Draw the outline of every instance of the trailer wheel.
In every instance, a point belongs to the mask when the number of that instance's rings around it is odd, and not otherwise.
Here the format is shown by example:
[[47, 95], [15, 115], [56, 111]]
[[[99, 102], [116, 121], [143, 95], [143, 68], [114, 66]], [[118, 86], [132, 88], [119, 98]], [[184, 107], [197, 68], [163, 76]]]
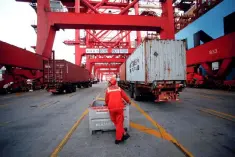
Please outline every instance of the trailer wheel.
[[72, 87], [68, 86], [66, 89], [66, 93], [72, 93], [73, 90]]
[[139, 100], [139, 96], [136, 96], [136, 92], [133, 92], [133, 96], [134, 100], [138, 101]]
[[130, 86], [131, 98], [134, 98], [134, 88], [132, 84]]
[[134, 92], [135, 91], [131, 90], [131, 98], [134, 98]]
[[72, 92], [76, 92], [76, 86], [74, 84], [72, 87]]
[[140, 100], [140, 96], [137, 96], [137, 93], [136, 88], [134, 88], [133, 95], [134, 100], [139, 101]]
[[83, 86], [86, 88], [90, 87], [89, 86], [88, 82], [87, 84], [86, 82]]

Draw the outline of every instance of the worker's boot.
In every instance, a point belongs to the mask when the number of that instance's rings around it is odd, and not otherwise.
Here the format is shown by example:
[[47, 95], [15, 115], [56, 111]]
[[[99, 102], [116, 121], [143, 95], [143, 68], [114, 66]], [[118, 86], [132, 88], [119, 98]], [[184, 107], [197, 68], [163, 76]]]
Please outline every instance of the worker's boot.
[[122, 142], [122, 140], [115, 140], [115, 144], [118, 144]]
[[124, 136], [123, 134], [122, 141], [123, 141], [127, 140], [130, 136], [127, 132]]

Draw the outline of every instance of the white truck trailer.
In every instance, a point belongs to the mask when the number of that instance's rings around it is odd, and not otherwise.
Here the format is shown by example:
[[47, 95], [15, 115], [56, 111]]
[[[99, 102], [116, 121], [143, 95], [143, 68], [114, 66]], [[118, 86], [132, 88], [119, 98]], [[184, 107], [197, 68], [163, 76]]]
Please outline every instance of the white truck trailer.
[[125, 88], [131, 91], [131, 95], [135, 100], [139, 100], [143, 96], [148, 95], [152, 95], [156, 97], [155, 102], [163, 101], [167, 101], [178, 100], [178, 96], [179, 92], [183, 89], [186, 79], [186, 46], [184, 41], [176, 40], [159, 40], [155, 39], [153, 40], [147, 40], [143, 41], [121, 66], [119, 75], [120, 77], [118, 83], [120, 87]]

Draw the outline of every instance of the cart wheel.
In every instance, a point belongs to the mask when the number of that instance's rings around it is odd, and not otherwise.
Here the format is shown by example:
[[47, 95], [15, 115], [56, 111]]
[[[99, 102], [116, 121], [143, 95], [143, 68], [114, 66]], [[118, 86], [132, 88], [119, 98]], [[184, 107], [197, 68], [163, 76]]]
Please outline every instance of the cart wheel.
[[93, 131], [90, 131], [90, 133], [91, 135], [95, 134], [95, 131], [91, 130]]

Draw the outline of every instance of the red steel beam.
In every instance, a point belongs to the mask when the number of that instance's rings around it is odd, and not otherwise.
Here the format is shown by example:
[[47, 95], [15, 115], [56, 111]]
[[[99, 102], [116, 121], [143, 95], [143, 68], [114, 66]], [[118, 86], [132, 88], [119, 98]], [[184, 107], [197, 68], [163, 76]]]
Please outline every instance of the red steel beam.
[[[114, 2], [107, 2], [102, 5], [106, 6], [115, 7], [120, 7], [118, 8], [122, 7], [125, 7], [129, 5], [128, 3], [124, 3]], [[70, 5], [70, 7], [73, 6], [74, 6], [74, 2], [63, 2], [62, 0], [63, 5], [68, 6], [69, 7]], [[93, 6], [94, 6], [100, 3], [100, 1], [89, 1], [89, 3]]]
[[118, 73], [120, 71], [118, 70], [97, 70], [97, 72], [101, 72], [102, 73], [107, 72], [111, 72]]
[[[105, 53], [98, 53], [100, 54], [94, 53], [84, 53], [82, 54], [86, 56], [93, 55], [98, 55], [103, 56], [110, 55], [119, 56], [117, 55], [128, 56], [132, 54], [133, 53], [123, 54], [119, 54], [107, 53], [109, 54]], [[133, 48], [132, 53], [134, 50]]]
[[96, 36], [89, 32], [91, 31], [87, 30], [86, 32], [92, 36], [94, 37], [92, 38], [95, 38], [99, 43], [100, 41], [101, 45], [107, 48], [108, 46], [99, 40]]
[[124, 63], [126, 59], [114, 58], [109, 59], [107, 58], [98, 58], [96, 59], [89, 59], [89, 62], [92, 63]]
[[[99, 8], [101, 6], [107, 2], [109, 1], [107, 0], [102, 0], [102, 1], [95, 5], [94, 8], [95, 9]], [[93, 10], [88, 10], [87, 14], [88, 13], [91, 13], [92, 11]]]
[[[79, 45], [84, 44], [85, 46], [85, 42], [83, 42], [72, 40], [65, 40], [63, 43], [67, 45], [78, 45], [81, 44]], [[112, 46], [110, 45], [112, 45], [116, 42], [112, 41], [114, 42], [110, 41], [103, 41], [104, 44]], [[97, 46], [98, 45], [101, 43], [99, 41], [95, 42], [97, 41], [91, 41], [88, 43], [91, 43]], [[129, 44], [127, 43], [129, 42], [120, 42], [120, 44], [125, 45]]]
[[[76, 56], [75, 60], [75, 64], [80, 66], [81, 65], [82, 57], [82, 52], [80, 50], [80, 45], [75, 45], [75, 58]], [[80, 5], [80, 0], [75, 0], [75, 11], [76, 13], [80, 13], [81, 11], [81, 7], [80, 9], [81, 3]], [[75, 41], [80, 42], [80, 30], [75, 30]]]
[[99, 31], [96, 35], [98, 39], [99, 37], [98, 36], [104, 31], [103, 30]]
[[67, 45], [77, 45], [81, 44], [80, 41], [70, 40], [65, 40], [63, 43]]
[[95, 65], [94, 67], [95, 71], [96, 69], [107, 68], [119, 68], [121, 66], [119, 65]]
[[[119, 15], [123, 15], [124, 14], [132, 7], [140, 0], [135, 0], [125, 8], [119, 13]], [[102, 34], [99, 38], [101, 38], [103, 36], [108, 33], [108, 31], [104, 31], [106, 32]], [[116, 37], [115, 35], [114, 39]], [[110, 42], [112, 40], [111, 38]]]
[[40, 56], [31, 52], [18, 47], [14, 46], [2, 41], [0, 41], [0, 64], [5, 66], [5, 65], [17, 67], [28, 69], [41, 70], [43, 69], [43, 60], [42, 56]]
[[132, 32], [130, 31], [128, 32], [118, 40], [116, 42], [112, 47], [114, 47], [118, 45], [121, 40], [123, 40], [123, 38], [124, 38], [130, 34]]
[[119, 34], [120, 36], [120, 33], [124, 32], [122, 31], [118, 32], [112, 39], [108, 40], [111, 41], [117, 37]]
[[53, 44], [56, 31], [53, 27], [52, 29], [50, 22], [51, 22], [47, 15], [47, 13], [44, 8], [48, 8], [47, 11], [50, 11], [50, 7], [49, 0], [41, 0], [37, 2], [37, 40], [36, 49], [36, 53], [50, 59], [51, 55], [52, 46]]
[[107, 30], [105, 31], [98, 37], [98, 34], [97, 37], [99, 38], [101, 38], [109, 32], [111, 30]]
[[118, 14], [122, 15], [125, 14], [130, 8], [134, 7], [134, 5], [140, 0], [135, 0], [125, 8]]
[[[137, 44], [138, 46], [141, 42], [141, 32], [140, 31], [136, 31]], [[134, 7], [135, 9], [135, 15], [139, 15], [139, 3], [136, 3]]]
[[165, 22], [164, 30], [160, 32], [160, 38], [163, 39], [175, 39], [175, 34], [174, 17], [172, 2], [174, 1], [170, 0], [166, 0], [166, 1], [162, 3], [162, 17], [165, 17], [167, 20]]
[[97, 9], [93, 7], [89, 2], [85, 0], [81, 0], [82, 3], [84, 4], [93, 11], [98, 14], [99, 14], [99, 11], [95, 10]]
[[68, 29], [87, 29], [108, 30], [143, 30], [156, 31], [160, 32], [161, 28], [163, 28], [166, 23], [166, 18], [159, 17], [141, 16], [116, 15], [112, 14], [87, 14], [71, 13], [51, 12], [47, 12], [49, 21], [51, 21], [51, 25], [57, 27], [55, 28]]

